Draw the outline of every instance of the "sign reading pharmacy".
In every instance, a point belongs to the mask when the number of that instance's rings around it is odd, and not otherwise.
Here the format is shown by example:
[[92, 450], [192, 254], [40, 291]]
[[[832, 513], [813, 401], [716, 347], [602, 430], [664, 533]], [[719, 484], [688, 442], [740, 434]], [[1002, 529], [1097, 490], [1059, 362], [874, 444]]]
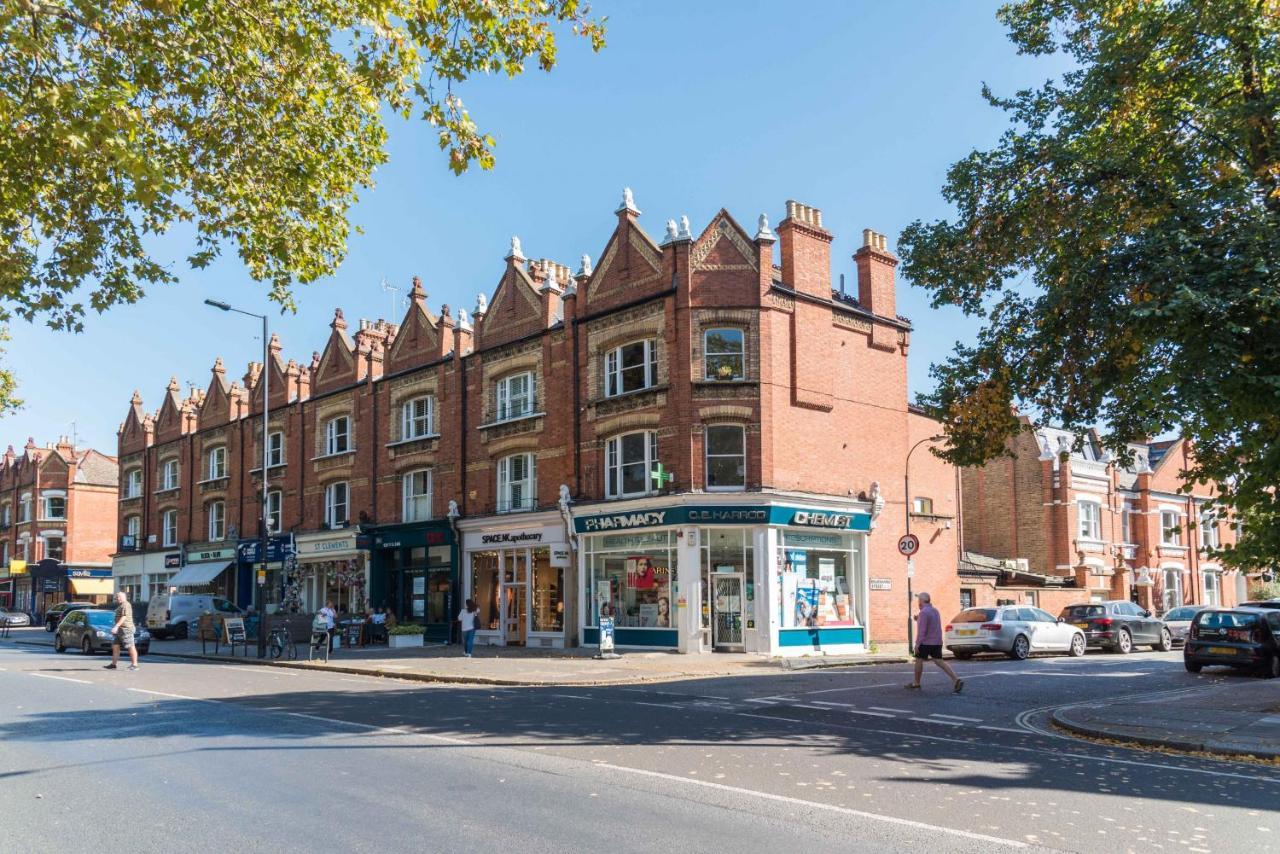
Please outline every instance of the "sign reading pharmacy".
[[859, 512], [842, 512], [775, 505], [759, 506], [723, 506], [683, 506], [660, 509], [583, 516], [574, 519], [575, 530], [579, 533], [592, 533], [678, 525], [726, 524], [730, 525], [767, 524], [869, 532], [871, 519], [870, 514]]

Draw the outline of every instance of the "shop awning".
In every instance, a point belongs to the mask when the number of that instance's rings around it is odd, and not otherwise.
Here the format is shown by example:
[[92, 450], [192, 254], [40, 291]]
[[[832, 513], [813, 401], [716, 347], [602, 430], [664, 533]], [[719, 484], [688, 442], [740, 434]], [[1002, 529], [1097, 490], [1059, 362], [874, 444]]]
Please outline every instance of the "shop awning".
[[227, 569], [234, 566], [234, 562], [213, 561], [215, 562], [190, 564], [182, 569], [167, 582], [167, 586], [198, 586], [208, 584], [216, 578]]
[[70, 583], [73, 594], [78, 595], [111, 595], [114, 591], [114, 582], [112, 578], [71, 578]]

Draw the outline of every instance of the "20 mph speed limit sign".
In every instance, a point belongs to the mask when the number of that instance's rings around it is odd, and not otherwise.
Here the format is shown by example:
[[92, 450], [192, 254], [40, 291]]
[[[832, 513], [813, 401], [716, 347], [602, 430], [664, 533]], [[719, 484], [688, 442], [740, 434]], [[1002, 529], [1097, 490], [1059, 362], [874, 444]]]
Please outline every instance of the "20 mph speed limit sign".
[[920, 547], [920, 542], [918, 537], [913, 534], [905, 534], [898, 540], [898, 549], [901, 554], [909, 557], [917, 553]]

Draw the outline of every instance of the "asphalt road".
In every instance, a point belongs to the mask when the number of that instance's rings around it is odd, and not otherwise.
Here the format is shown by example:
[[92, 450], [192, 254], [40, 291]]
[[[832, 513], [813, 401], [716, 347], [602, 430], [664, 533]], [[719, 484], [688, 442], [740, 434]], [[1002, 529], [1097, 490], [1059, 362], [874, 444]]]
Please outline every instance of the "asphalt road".
[[941, 673], [927, 671], [924, 692], [906, 692], [907, 666], [890, 665], [605, 688], [475, 688], [146, 657], [140, 672], [103, 671], [104, 659], [0, 642], [0, 849], [81, 851], [170, 850], [179, 845], [223, 851], [655, 851], [979, 851], [1050, 848], [1077, 851], [1262, 851], [1280, 843], [1280, 768], [1107, 747], [1066, 737], [1048, 727], [1046, 710], [1068, 703], [1137, 695], [1165, 704], [1187, 691], [1226, 690], [1241, 677], [1185, 674], [1177, 654], [959, 662], [967, 689], [955, 696]]

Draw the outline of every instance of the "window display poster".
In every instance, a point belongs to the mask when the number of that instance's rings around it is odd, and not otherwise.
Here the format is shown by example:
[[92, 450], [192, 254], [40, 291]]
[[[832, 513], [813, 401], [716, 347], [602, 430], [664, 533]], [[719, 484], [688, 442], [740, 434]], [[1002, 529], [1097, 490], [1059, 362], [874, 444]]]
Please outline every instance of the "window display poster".
[[836, 576], [836, 563], [834, 558], [828, 557], [819, 557], [818, 561], [819, 567], [819, 579], [822, 583], [823, 590], [833, 590]]
[[639, 612], [640, 626], [648, 628], [658, 627], [659, 611], [659, 606], [655, 603], [645, 603], [639, 605]]
[[794, 606], [794, 617], [796, 626], [801, 627], [818, 625], [818, 612], [820, 587], [816, 579], [797, 578]]
[[425, 611], [425, 602], [423, 598], [415, 596], [412, 600], [412, 612], [414, 617], [420, 617], [424, 615]]
[[417, 576], [412, 579], [413, 583], [413, 595], [418, 596], [425, 594], [425, 584], [426, 580], [424, 576]]
[[627, 558], [627, 587], [635, 589], [653, 589], [656, 585], [656, 569], [650, 559], [644, 556]]
[[786, 550], [786, 564], [785, 571], [790, 572], [797, 572], [801, 573], [805, 572], [807, 563], [807, 556], [805, 551], [801, 550]]
[[596, 583], [596, 614], [602, 617], [613, 617], [611, 603], [612, 599], [611, 582], [609, 579], [598, 579]]

